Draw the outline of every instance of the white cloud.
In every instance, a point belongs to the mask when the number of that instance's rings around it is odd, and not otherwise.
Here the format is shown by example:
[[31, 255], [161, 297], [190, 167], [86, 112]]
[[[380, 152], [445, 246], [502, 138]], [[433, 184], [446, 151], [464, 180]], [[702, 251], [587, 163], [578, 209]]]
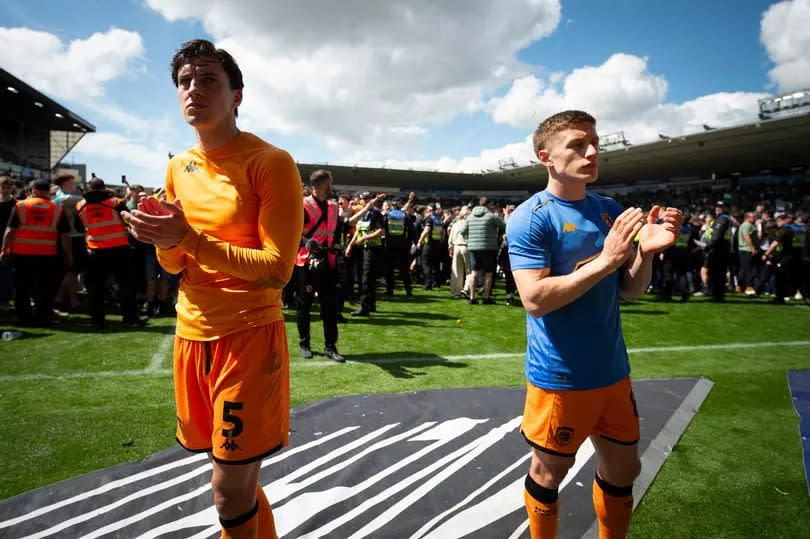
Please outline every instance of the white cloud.
[[770, 80], [776, 84], [781, 92], [788, 92], [810, 87], [810, 0], [786, 0], [772, 5], [762, 14], [760, 39], [775, 66], [769, 72]]
[[[86, 159], [91, 169], [95, 171], [99, 170], [94, 164], [94, 159], [101, 159], [109, 163], [114, 163], [116, 174], [126, 173], [130, 182], [142, 184], [148, 186], [162, 186], [165, 181], [165, 177], [168, 160], [167, 150], [170, 146], [164, 142], [160, 141], [134, 138], [117, 133], [88, 133], [80, 142], [74, 151], [76, 157]], [[118, 177], [102, 172], [100, 176], [110, 183], [118, 183]]]
[[103, 95], [105, 84], [126, 72], [134, 60], [140, 57], [144, 51], [139, 33], [114, 28], [102, 33], [98, 32], [85, 39], [76, 39], [65, 45], [55, 34], [23, 28], [10, 28], [0, 27], [0, 62], [6, 70], [30, 85], [48, 94], [64, 99], [84, 99]]
[[597, 118], [599, 132], [604, 134], [622, 130], [630, 141], [637, 144], [657, 139], [659, 133], [673, 136], [703, 130], [703, 123], [713, 127], [723, 127], [755, 120], [758, 111], [757, 100], [767, 95], [763, 93], [727, 92], [707, 95], [679, 104], [665, 102], [668, 85], [664, 77], [647, 71], [647, 59], [617, 52], [599, 66], [588, 66], [575, 69], [565, 76], [556, 75], [545, 80], [531, 74], [517, 78], [504, 96], [490, 99], [487, 106], [492, 118], [495, 122], [527, 129], [534, 129], [540, 121], [552, 114], [567, 109], [587, 110]]
[[478, 155], [457, 158], [446, 156], [431, 160], [403, 160], [397, 159], [377, 160], [340, 161], [335, 164], [366, 166], [365, 167], [384, 167], [394, 169], [437, 170], [447, 172], [460, 172], [477, 173], [489, 170], [497, 170], [500, 165], [500, 161], [514, 159], [515, 163], [523, 165], [528, 164], [530, 160], [536, 159], [533, 154], [531, 143], [531, 134], [522, 142], [512, 143], [496, 148], [483, 149]]
[[421, 127], [448, 121], [458, 115], [480, 109], [486, 96], [527, 69], [514, 57], [520, 49], [553, 32], [560, 22], [559, 0], [469, 0], [462, 3], [427, 0], [378, 2], [333, 2], [324, 0], [305, 3], [244, 0], [237, 8], [229, 1], [146, 0], [149, 5], [169, 20], [188, 19], [200, 21], [217, 44], [235, 55], [245, 75], [245, 98], [239, 118], [248, 129], [275, 129], [279, 132], [322, 136], [333, 149], [349, 152], [361, 148], [369, 152], [416, 143], [416, 130], [402, 131], [399, 126]]

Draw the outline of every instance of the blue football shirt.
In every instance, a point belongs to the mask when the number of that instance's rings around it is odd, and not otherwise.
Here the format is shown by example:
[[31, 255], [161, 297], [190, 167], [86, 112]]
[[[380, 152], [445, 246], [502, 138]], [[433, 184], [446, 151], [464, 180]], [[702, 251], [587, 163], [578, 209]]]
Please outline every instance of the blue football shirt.
[[[535, 386], [547, 389], [582, 390], [608, 386], [626, 377], [631, 372], [621, 328], [619, 309], [619, 273], [615, 272], [600, 281], [576, 300], [539, 318], [527, 314], [527, 329], [526, 378]], [[515, 209], [507, 222], [507, 234], [511, 270], [550, 268], [550, 276], [567, 275], [599, 256], [613, 220], [623, 211], [613, 199], [589, 193], [584, 200], [566, 201], [541, 190]]]

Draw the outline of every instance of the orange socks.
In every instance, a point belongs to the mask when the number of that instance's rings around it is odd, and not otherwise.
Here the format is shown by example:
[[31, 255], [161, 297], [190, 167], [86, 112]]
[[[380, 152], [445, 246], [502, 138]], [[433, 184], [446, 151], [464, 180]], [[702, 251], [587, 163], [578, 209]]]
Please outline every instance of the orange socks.
[[220, 518], [222, 529], [220, 539], [277, 539], [271, 507], [267, 499], [261, 486], [257, 484], [256, 504], [252, 510], [241, 516], [231, 520], [224, 520]]
[[632, 515], [633, 507], [632, 485], [624, 487], [617, 487], [606, 482], [596, 475], [593, 485], [593, 503], [599, 523], [599, 533], [600, 539], [624, 538], [627, 533]]
[[259, 528], [261, 531], [263, 538], [273, 539], [277, 539], [277, 535], [271, 506], [267, 498], [261, 485], [257, 485], [257, 494], [258, 512]]
[[558, 489], [548, 489], [535, 482], [528, 474], [525, 481], [524, 498], [529, 518], [530, 530], [532, 539], [540, 539], [555, 538], [557, 534], [558, 520]]

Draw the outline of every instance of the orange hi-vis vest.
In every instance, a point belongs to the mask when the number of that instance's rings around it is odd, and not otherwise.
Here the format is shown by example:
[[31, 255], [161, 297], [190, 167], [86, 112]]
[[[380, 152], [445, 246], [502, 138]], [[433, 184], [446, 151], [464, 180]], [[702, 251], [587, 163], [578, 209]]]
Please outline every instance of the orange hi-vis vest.
[[[316, 240], [325, 248], [330, 248], [333, 243], [338, 220], [338, 207], [336, 202], [332, 200], [328, 200], [327, 205], [327, 215], [325, 219], [321, 220], [321, 209], [314, 197], [311, 195], [303, 199], [305, 213], [308, 217], [309, 229], [305, 229], [302, 238], [304, 244], [310, 237]], [[299, 249], [296, 259], [296, 266], [305, 266], [309, 259], [310, 252], [303, 244]], [[330, 250], [328, 253], [328, 259], [330, 268], [336, 268], [336, 254]], [[314, 232], [311, 227], [320, 221]]]
[[58, 235], [57, 226], [63, 214], [63, 209], [48, 199], [37, 197], [33, 197], [22, 201], [18, 201], [15, 208], [19, 221], [19, 225], [11, 249], [11, 253], [19, 255], [52, 256], [57, 255], [57, 245]]
[[79, 202], [77, 206], [77, 213], [85, 228], [87, 247], [91, 249], [105, 249], [124, 246], [128, 246], [128, 241], [125, 226], [119, 214], [114, 208], [121, 202], [119, 198], [109, 198], [97, 203], [89, 203], [85, 200]]

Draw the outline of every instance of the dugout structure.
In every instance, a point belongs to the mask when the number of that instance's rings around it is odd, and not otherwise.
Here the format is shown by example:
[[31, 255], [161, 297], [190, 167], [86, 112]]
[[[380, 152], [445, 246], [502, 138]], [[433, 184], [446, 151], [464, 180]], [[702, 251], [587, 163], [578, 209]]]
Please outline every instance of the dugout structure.
[[95, 126], [0, 67], [0, 171], [8, 171], [28, 177], [48, 175], [61, 160], [81, 139], [87, 132], [95, 132]]

